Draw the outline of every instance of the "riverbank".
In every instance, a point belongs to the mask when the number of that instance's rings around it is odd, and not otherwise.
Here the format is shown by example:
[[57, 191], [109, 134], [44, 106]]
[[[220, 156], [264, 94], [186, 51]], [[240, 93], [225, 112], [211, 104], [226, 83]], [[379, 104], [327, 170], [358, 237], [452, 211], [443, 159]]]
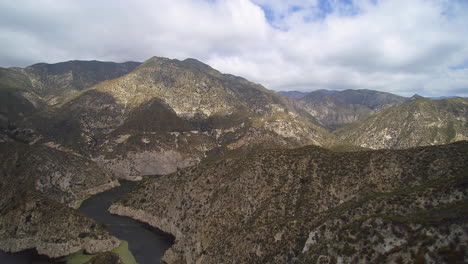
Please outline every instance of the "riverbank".
[[140, 264], [145, 264], [162, 263], [161, 259], [164, 253], [172, 244], [174, 239], [161, 231], [151, 227], [146, 224], [128, 217], [111, 214], [108, 209], [117, 198], [131, 191], [137, 182], [124, 180], [120, 182], [120, 186], [95, 195], [83, 201], [78, 210], [82, 212], [103, 226], [109, 232], [118, 239], [128, 241], [128, 248], [136, 260]]
[[[80, 206], [77, 210], [83, 213], [93, 219], [102, 227], [112, 235], [122, 241], [119, 247], [115, 248], [112, 252], [117, 253], [126, 264], [135, 264], [133, 263], [145, 264], [162, 263], [161, 259], [164, 253], [173, 243], [174, 237], [146, 224], [128, 217], [120, 216], [111, 214], [108, 210], [110, 206], [117, 198], [122, 196], [131, 191], [137, 182], [122, 180], [120, 184], [113, 188], [89, 197], [81, 202]], [[91, 259], [94, 255], [84, 253], [80, 251], [63, 258], [54, 259], [43, 255], [38, 255], [36, 250], [27, 250], [16, 253], [10, 253], [0, 252], [0, 263], [18, 264], [35, 263], [64, 263], [81, 264]]]

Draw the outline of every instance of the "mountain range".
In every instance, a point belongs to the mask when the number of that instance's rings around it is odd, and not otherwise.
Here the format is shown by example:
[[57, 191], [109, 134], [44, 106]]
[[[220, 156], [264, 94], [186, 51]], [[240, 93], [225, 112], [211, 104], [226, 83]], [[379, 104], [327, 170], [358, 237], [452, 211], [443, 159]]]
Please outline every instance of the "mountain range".
[[328, 128], [333, 130], [356, 121], [365, 119], [380, 110], [393, 105], [398, 105], [405, 102], [407, 98], [388, 93], [370, 90], [357, 90], [331, 91], [318, 90], [307, 94], [298, 100], [307, 112], [314, 116]]
[[[468, 128], [468, 100], [463, 98], [429, 99], [417, 96], [410, 98], [372, 90], [359, 90], [299, 92], [275, 92], [241, 77], [222, 73], [195, 59], [180, 60], [153, 57], [142, 63], [128, 62], [71, 61], [53, 64], [40, 63], [24, 68], [0, 68], [0, 191], [5, 194], [0, 199], [0, 249], [14, 252], [32, 248], [51, 257], [65, 256], [83, 249], [90, 253], [108, 251], [117, 246], [119, 241], [98, 224], [74, 210], [84, 198], [119, 185], [119, 180], [142, 180], [136, 189], [110, 207], [112, 213], [129, 216], [176, 236], [176, 242], [163, 258], [169, 263], [290, 263], [317, 263], [324, 256], [332, 262], [393, 262], [414, 260], [419, 255], [429, 261], [449, 263], [447, 254], [459, 260], [467, 234], [459, 231], [466, 227], [466, 176]], [[420, 219], [435, 212], [444, 216], [426, 221]], [[146, 175], [166, 175], [155, 179], [143, 179]]]

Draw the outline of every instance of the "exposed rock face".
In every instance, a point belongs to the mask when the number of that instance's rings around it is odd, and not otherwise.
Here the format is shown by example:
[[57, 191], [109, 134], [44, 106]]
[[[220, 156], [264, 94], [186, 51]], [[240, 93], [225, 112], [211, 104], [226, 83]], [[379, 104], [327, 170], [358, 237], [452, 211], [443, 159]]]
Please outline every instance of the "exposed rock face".
[[307, 94], [299, 99], [300, 102], [305, 110], [316, 118], [331, 130], [334, 130], [344, 125], [358, 121], [366, 118], [382, 109], [393, 105], [397, 105], [401, 104], [407, 100], [406, 98], [389, 93], [370, 90], [354, 90], [334, 91], [334, 92], [319, 90]]
[[[296, 260], [305, 261], [309, 259], [316, 260], [322, 251], [345, 260], [366, 258], [359, 253], [369, 252], [370, 261], [379, 259], [381, 253], [387, 253], [393, 250], [388, 259], [392, 260], [401, 251], [405, 259], [409, 250], [399, 249], [397, 245], [410, 245], [411, 249], [418, 248], [427, 259], [429, 252], [420, 248], [425, 246], [421, 237], [412, 237], [406, 226], [401, 227], [402, 235], [396, 243], [389, 244], [395, 235], [389, 233], [387, 240], [369, 244], [355, 237], [356, 232], [373, 241], [376, 232], [384, 236], [390, 226], [383, 224], [373, 233], [365, 230], [367, 226], [387, 221], [380, 213], [402, 217], [411, 228], [424, 227], [418, 234], [425, 230], [448, 237], [455, 243], [453, 250], [459, 251], [466, 240], [466, 220], [464, 211], [453, 210], [447, 218], [440, 218], [429, 226], [416, 220], [412, 223], [411, 216], [432, 212], [431, 205], [436, 212], [450, 208], [466, 207], [466, 173], [468, 169], [468, 142], [464, 141], [445, 146], [425, 147], [403, 150], [388, 150], [347, 153], [332, 152], [318, 147], [311, 147], [289, 150], [270, 150], [256, 151], [244, 156], [191, 167], [170, 175], [143, 181], [136, 190], [121, 199], [109, 209], [113, 213], [129, 216], [176, 235], [175, 245], [167, 251], [164, 260], [171, 263], [283, 263]], [[339, 216], [348, 216], [351, 222], [357, 224], [356, 230], [341, 226], [348, 233], [342, 234], [357, 239], [349, 246], [355, 250], [344, 257], [341, 250], [344, 245], [334, 225], [338, 221], [345, 221]], [[313, 240], [323, 222], [328, 233], [319, 233], [320, 242]], [[435, 237], [430, 243], [439, 251], [448, 243], [439, 243]], [[380, 207], [388, 204], [389, 208], [379, 212]], [[400, 189], [406, 196], [398, 200]], [[370, 216], [369, 221], [363, 220], [360, 216]], [[322, 247], [321, 241], [329, 246]]]
[[[208, 138], [206, 143], [202, 143], [199, 145], [191, 145], [191, 143], [198, 143], [193, 141], [201, 138], [200, 135], [191, 136], [190, 132], [178, 135], [173, 134], [165, 135], [161, 141], [158, 141], [159, 135], [134, 135], [127, 141], [111, 146], [105, 145], [108, 152], [98, 156], [94, 159], [98, 164], [110, 171], [119, 178], [131, 180], [137, 180], [141, 179], [141, 175], [162, 175], [174, 172], [179, 168], [187, 167], [195, 164], [205, 157], [203, 154], [207, 151], [217, 146]], [[164, 140], [173, 137], [175, 142], [169, 142], [169, 144], [165, 144]], [[181, 140], [180, 144], [175, 140]]]
[[101, 228], [92, 220], [77, 212], [70, 207], [76, 205], [79, 200], [96, 193], [117, 186], [118, 182], [112, 178], [110, 174], [104, 172], [95, 164], [91, 161], [75, 154], [44, 146], [30, 146], [26, 144], [14, 143], [0, 143], [0, 191], [2, 195], [0, 199], [0, 249], [7, 251], [16, 252], [35, 247], [39, 253], [54, 257], [63, 256], [84, 249], [89, 252], [107, 251], [119, 245], [119, 241]]
[[2, 208], [0, 220], [0, 249], [9, 252], [17, 252], [35, 247], [39, 254], [43, 254], [52, 257], [61, 257], [84, 249], [86, 252], [93, 253], [107, 251], [111, 250], [119, 245], [120, 241], [99, 226], [92, 220], [87, 217], [64, 205], [35, 193], [29, 193], [25, 191], [19, 191], [18, 197], [11, 201], [8, 209]]
[[387, 148], [405, 148], [418, 146], [444, 144], [456, 141], [468, 139], [468, 99], [456, 98], [437, 100], [432, 100], [421, 98], [409, 102], [399, 106], [395, 106], [384, 110], [360, 123], [350, 125], [341, 129], [336, 133], [342, 140], [359, 146], [376, 149]]
[[93, 162], [85, 158], [72, 153], [69, 153], [50, 147], [36, 145], [30, 146], [26, 144], [12, 143], [0, 143], [1, 170], [2, 181], [0, 183], [0, 188], [4, 190], [2, 200], [0, 204], [2, 208], [8, 204], [8, 200], [15, 196], [15, 193], [19, 187], [24, 189], [31, 188], [59, 202], [73, 206], [75, 202], [95, 193], [118, 186], [118, 182], [108, 173], [102, 170]]

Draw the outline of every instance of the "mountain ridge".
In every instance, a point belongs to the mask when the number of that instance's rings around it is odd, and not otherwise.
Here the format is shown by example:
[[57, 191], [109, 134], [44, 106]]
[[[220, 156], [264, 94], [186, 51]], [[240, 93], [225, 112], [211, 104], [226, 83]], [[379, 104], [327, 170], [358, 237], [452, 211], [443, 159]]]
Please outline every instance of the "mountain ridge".
[[330, 93], [324, 93], [320, 91], [310, 92], [299, 100], [303, 108], [312, 115], [317, 117], [321, 122], [331, 130], [335, 130], [342, 126], [352, 122], [362, 120], [386, 107], [403, 103], [406, 99], [406, 98], [389, 93], [363, 89], [359, 90], [352, 90], [337, 91]]
[[[36, 134], [28, 140], [39, 143], [52, 142], [82, 154], [89, 153], [100, 164], [116, 173], [122, 177], [136, 177], [140, 174], [163, 174], [174, 171], [178, 167], [191, 165], [210, 155], [222, 155], [227, 152], [240, 151], [257, 147], [291, 147], [309, 144], [322, 145], [332, 145], [335, 137], [294, 102], [243, 78], [227, 74], [222, 74], [209, 66], [194, 59], [181, 61], [157, 57], [152, 57], [129, 73], [112, 80], [107, 80], [77, 93], [72, 97], [58, 105], [51, 107], [29, 118], [23, 123], [25, 128], [32, 128]], [[158, 166], [145, 166], [150, 161], [164, 169], [153, 171], [147, 171]], [[153, 118], [152, 110], [162, 115]], [[170, 125], [161, 129], [162, 124]]]
[[[321, 243], [309, 239], [319, 224], [320, 215], [335, 214], [338, 206], [375, 193], [381, 195], [411, 187], [417, 190], [417, 194], [425, 193], [425, 184], [435, 181], [437, 187], [446, 184], [449, 188], [444, 196], [439, 193], [427, 194], [434, 203], [445, 204], [452, 200], [446, 196], [455, 197], [455, 201], [466, 201], [466, 185], [459, 183], [465, 181], [467, 141], [461, 141], [450, 145], [394, 150], [365, 151], [351, 153], [335, 152], [312, 146], [289, 150], [257, 150], [243, 156], [230, 158], [181, 170], [175, 173], [155, 179], [148, 179], [142, 182], [139, 187], [113, 204], [109, 210], [113, 213], [131, 217], [176, 235], [176, 244], [165, 253], [164, 260], [170, 263], [221, 263], [234, 260], [238, 263], [294, 263], [294, 259], [309, 263], [317, 260], [318, 255], [328, 255], [314, 246]], [[396, 244], [382, 250], [378, 249], [385, 245], [385, 241], [367, 244], [368, 256], [363, 253], [364, 247], [358, 243], [371, 239], [374, 234], [365, 235], [363, 228], [359, 230], [364, 238], [351, 244], [355, 249], [349, 253], [337, 250], [345, 245], [336, 237], [326, 241], [335, 259], [339, 256], [344, 260], [359, 260], [376, 261], [380, 258], [391, 262], [403, 251], [406, 260], [411, 259], [408, 252]], [[410, 214], [427, 209], [424, 203], [418, 203], [413, 201], [412, 208], [402, 200], [392, 200], [392, 207]], [[467, 223], [459, 220], [454, 225], [448, 226], [450, 235], [456, 233]], [[405, 243], [415, 243], [418, 248], [422, 240], [413, 241], [410, 235], [403, 235]], [[438, 246], [436, 240], [428, 244], [440, 248], [454, 240], [449, 238]], [[431, 229], [434, 234], [442, 234], [447, 224]], [[386, 229], [374, 227], [374, 232], [384, 233]], [[461, 240], [455, 243], [454, 251], [459, 250]], [[426, 251], [421, 253], [424, 257], [431, 258]]]
[[[141, 180], [146, 175], [166, 175], [154, 180], [144, 179], [136, 190], [113, 205], [110, 211], [137, 219], [177, 236], [176, 244], [164, 257], [169, 263], [224, 263], [234, 259], [240, 263], [265, 262], [273, 263], [350, 262], [398, 262], [419, 258], [445, 263], [448, 255], [459, 260], [463, 250], [458, 241], [467, 238], [457, 235], [466, 225], [461, 214], [466, 211], [466, 183], [467, 121], [467, 104], [464, 99], [431, 100], [414, 96], [413, 100], [372, 90], [316, 91], [299, 100], [291, 99], [241, 77], [222, 73], [195, 59], [178, 60], [159, 57], [153, 57], [117, 72], [114, 66], [103, 68], [111, 74], [86, 75], [74, 78], [62, 65], [35, 64], [39, 84], [34, 85], [21, 69], [0, 69], [0, 178], [0, 190], [4, 195], [0, 200], [0, 248], [12, 251], [33, 248], [50, 256], [61, 256], [83, 249], [89, 252], [108, 251], [119, 242], [92, 221], [76, 213], [72, 208], [83, 198], [116, 185], [118, 179]], [[64, 65], [89, 64], [109, 65], [105, 63], [70, 61]], [[401, 150], [368, 151], [369, 148], [405, 148]], [[440, 237], [426, 240], [424, 236], [428, 231]], [[413, 148], [420, 145], [444, 144], [459, 141], [448, 145]], [[423, 247], [430, 244], [437, 251], [428, 251]], [[408, 245], [408, 251], [391, 245]], [[440, 214], [441, 218], [430, 216], [433, 212]], [[46, 98], [37, 93], [42, 88]]]
[[461, 140], [466, 140], [468, 137], [468, 122], [467, 118], [468, 114], [468, 99], [457, 98], [434, 100], [423, 98], [417, 98], [401, 105], [392, 107], [385, 109], [380, 113], [373, 115], [359, 123], [351, 124], [347, 127], [343, 127], [335, 133], [341, 140], [349, 142], [355, 145], [372, 148], [405, 148], [413, 146], [443, 144]]

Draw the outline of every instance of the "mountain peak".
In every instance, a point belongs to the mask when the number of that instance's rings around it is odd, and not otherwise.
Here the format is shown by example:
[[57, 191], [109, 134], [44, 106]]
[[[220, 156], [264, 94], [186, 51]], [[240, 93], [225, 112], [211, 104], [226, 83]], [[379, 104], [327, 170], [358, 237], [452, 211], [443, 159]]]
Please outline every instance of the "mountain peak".
[[142, 63], [141, 67], [150, 66], [159, 65], [165, 62], [171, 61], [171, 59], [163, 57], [153, 56]]
[[409, 101], [413, 101], [422, 99], [426, 99], [426, 98], [420, 95], [416, 94], [413, 95], [413, 96], [409, 98]]

